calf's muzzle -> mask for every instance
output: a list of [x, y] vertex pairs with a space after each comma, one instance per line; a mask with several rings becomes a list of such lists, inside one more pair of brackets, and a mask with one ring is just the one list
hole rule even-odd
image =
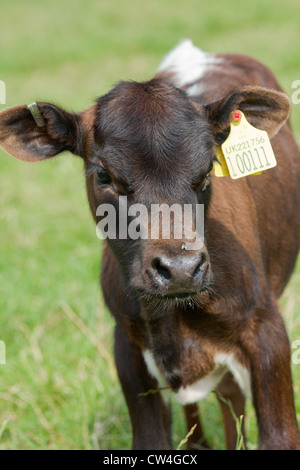
[[188, 294], [188, 295], [195, 294], [205, 289], [209, 286], [210, 282], [211, 273], [208, 253], [204, 249], [198, 252], [192, 251], [174, 255], [161, 252], [152, 254], [152, 258], [147, 261], [144, 278], [149, 287], [154, 288], [161, 296], [178, 296]]

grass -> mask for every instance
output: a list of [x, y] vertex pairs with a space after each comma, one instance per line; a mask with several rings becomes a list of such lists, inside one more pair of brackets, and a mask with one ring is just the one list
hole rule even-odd
[[[36, 165], [22, 163], [0, 152], [0, 222], [0, 339], [6, 343], [6, 365], [0, 365], [0, 449], [126, 449], [130, 447], [130, 425], [127, 411], [114, 368], [112, 352], [113, 322], [103, 304], [98, 284], [101, 251], [86, 199], [81, 160], [67, 155]], [[1, 17], [0, 38], [0, 79], [5, 81], [7, 89], [7, 106], [40, 100], [53, 101], [71, 110], [79, 111], [89, 106], [95, 97], [108, 91], [114, 83], [122, 79], [144, 80], [152, 76], [164, 54], [182, 38], [188, 37], [205, 50], [223, 52], [240, 52], [254, 56], [271, 67], [290, 96], [293, 91], [290, 84], [299, 77], [300, 52], [299, 47], [298, 0], [272, 1], [254, 0], [247, 4], [229, 0], [223, 4], [190, 0], [154, 0], [141, 4], [136, 1], [56, 0], [46, 3], [35, 0], [2, 0], [0, 8]], [[300, 339], [300, 268], [299, 264], [281, 303], [291, 341]], [[205, 430], [212, 448], [224, 448], [221, 414], [212, 393], [200, 406]], [[186, 434], [180, 406], [174, 403], [174, 446], [178, 446]], [[256, 447], [257, 433], [253, 408], [248, 404], [246, 424], [250, 449]], [[298, 417], [300, 422], [300, 365], [292, 365]], [[296, 135], [300, 143], [300, 107], [294, 106], [292, 120]]]

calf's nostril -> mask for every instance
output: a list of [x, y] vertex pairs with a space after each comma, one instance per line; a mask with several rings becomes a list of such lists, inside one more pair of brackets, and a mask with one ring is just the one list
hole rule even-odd
[[199, 275], [202, 267], [206, 260], [206, 255], [205, 253], [201, 253], [201, 257], [197, 266], [193, 274], [193, 278], [196, 279]]
[[158, 257], [153, 259], [151, 264], [153, 268], [154, 268], [162, 279], [168, 281], [171, 279], [171, 274], [169, 269], [165, 266], [163, 264], [160, 258], [159, 259]]

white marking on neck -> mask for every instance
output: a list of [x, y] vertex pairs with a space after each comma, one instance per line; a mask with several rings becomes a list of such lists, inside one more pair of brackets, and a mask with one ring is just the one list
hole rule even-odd
[[204, 84], [194, 84], [194, 82], [201, 79], [207, 71], [218, 64], [223, 62], [223, 59], [217, 57], [213, 54], [206, 53], [194, 46], [191, 40], [186, 39], [182, 41], [172, 50], [168, 54], [161, 63], [158, 70], [159, 72], [166, 71], [172, 72], [174, 75], [175, 86], [180, 87], [186, 86], [189, 84], [193, 85], [189, 88], [187, 88], [187, 92], [190, 96], [199, 94], [200, 90], [204, 88]]
[[206, 376], [200, 379], [194, 383], [185, 387], [181, 386], [175, 396], [176, 398], [182, 405], [194, 403], [204, 398], [213, 390], [217, 387], [224, 375], [228, 370], [233, 374], [234, 378], [239, 386], [245, 397], [251, 399], [250, 378], [248, 370], [235, 359], [234, 354], [218, 353], [215, 356], [214, 361], [216, 366], [214, 370]]
[[191, 404], [203, 399], [213, 390], [217, 387], [218, 383], [219, 383], [226, 372], [226, 367], [217, 367], [213, 371], [197, 381], [192, 384], [185, 387], [181, 386], [178, 391], [175, 395], [177, 401], [183, 405]]
[[[187, 387], [181, 386], [175, 394], [177, 401], [183, 405], [191, 404], [203, 399], [212, 391], [216, 388], [227, 371], [229, 371], [233, 374], [234, 378], [247, 399], [251, 399], [250, 375], [248, 369], [241, 365], [235, 358], [233, 353], [217, 353], [214, 358], [215, 368], [208, 374]], [[143, 356], [148, 369], [149, 374], [157, 380], [159, 388], [169, 387], [169, 384], [164, 376], [158, 368], [152, 353], [150, 350], [143, 351]], [[177, 376], [180, 371], [176, 371]]]
[[234, 354], [217, 353], [215, 357], [215, 363], [221, 365], [225, 365], [232, 374], [235, 380], [239, 386], [246, 398], [251, 400], [251, 391], [250, 376], [249, 372], [247, 368], [243, 366], [235, 359]]
[[166, 379], [162, 374], [158, 368], [152, 353], [150, 350], [144, 350], [143, 353], [144, 360], [147, 366], [149, 374], [157, 380], [159, 388], [160, 387], [161, 388], [169, 386]]
[[166, 405], [170, 400], [170, 392], [171, 390], [169, 389], [170, 385], [165, 378], [158, 368], [152, 353], [150, 350], [145, 350], [144, 352], [143, 350], [143, 355], [145, 363], [146, 363], [149, 374], [157, 380], [159, 389], [160, 388], [168, 388], [165, 390], [160, 391], [162, 397]]

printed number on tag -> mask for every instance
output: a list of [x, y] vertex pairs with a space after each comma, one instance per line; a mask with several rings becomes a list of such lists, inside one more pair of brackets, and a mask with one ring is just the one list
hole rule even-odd
[[275, 167], [277, 163], [267, 132], [253, 127], [246, 119], [243, 113], [240, 110], [241, 118], [239, 121], [231, 121], [230, 133], [227, 139], [221, 146], [231, 177], [235, 179], [253, 174], [257, 174], [265, 170]]

